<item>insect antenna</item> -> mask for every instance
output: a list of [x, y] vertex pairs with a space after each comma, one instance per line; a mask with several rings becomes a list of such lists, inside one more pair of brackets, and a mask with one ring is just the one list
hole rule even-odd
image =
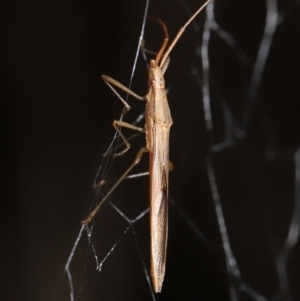
[[[183, 33], [188, 25], [192, 22], [195, 17], [203, 10], [210, 1], [211, 0], [207, 0], [189, 19], [185, 24], [179, 31], [173, 41], [168, 48], [164, 54], [161, 61], [160, 62], [159, 67], [161, 68], [164, 64], [171, 51]], [[157, 62], [157, 59], [156, 60]]]
[[164, 31], [165, 37], [165, 38], [159, 51], [156, 56], [155, 61], [156, 65], [158, 65], [163, 54], [164, 54], [164, 50], [166, 49], [169, 39], [169, 37], [167, 27], [161, 19], [153, 17], [154, 16], [148, 16], [147, 18], [155, 21], [159, 23], [162, 27]]

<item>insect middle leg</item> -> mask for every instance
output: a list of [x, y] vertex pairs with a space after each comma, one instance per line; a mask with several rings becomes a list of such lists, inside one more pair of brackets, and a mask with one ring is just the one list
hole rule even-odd
[[120, 136], [123, 140], [126, 146], [126, 148], [122, 151], [113, 155], [114, 157], [122, 155], [130, 149], [130, 144], [125, 137], [121, 131], [119, 127], [127, 127], [127, 128], [142, 132], [143, 134], [145, 131], [145, 129], [143, 128], [132, 125], [132, 124], [117, 120], [114, 120], [113, 123], [113, 125], [116, 130]]

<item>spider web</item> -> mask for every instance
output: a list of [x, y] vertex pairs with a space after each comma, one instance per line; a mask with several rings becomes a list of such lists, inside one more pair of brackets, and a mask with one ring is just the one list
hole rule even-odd
[[[149, 275], [148, 183], [146, 177], [125, 180], [109, 199], [97, 215], [91, 226], [81, 228], [65, 266], [65, 273], [54, 300], [258, 300], [299, 300], [299, 256], [297, 257], [300, 215], [300, 151], [298, 145], [299, 130], [295, 130], [297, 117], [295, 104], [297, 100], [295, 75], [297, 46], [295, 42], [299, 26], [295, 21], [299, 10], [299, 1], [278, 2], [274, 0], [258, 1], [232, 1], [212, 1], [187, 30], [171, 54], [171, 64], [166, 73], [168, 96], [174, 123], [171, 130], [170, 158], [175, 167], [170, 176], [170, 218], [166, 276], [161, 294], [154, 294]], [[148, 49], [158, 49], [163, 37], [158, 24], [148, 24], [145, 17], [148, 13], [164, 20], [172, 38], [184, 22], [201, 5], [196, 1], [169, 1], [163, 4], [151, 0], [148, 11], [148, 1], [141, 8], [138, 29], [135, 39], [135, 50], [144, 37]], [[98, 190], [90, 209], [106, 194], [109, 185], [125, 171], [144, 142], [144, 136], [131, 140], [132, 150], [121, 158], [113, 158], [111, 154], [122, 148], [119, 137], [115, 134], [97, 173], [95, 181], [107, 180], [107, 184]], [[132, 71], [128, 86], [142, 96], [147, 80], [146, 64], [137, 48], [131, 63]], [[143, 126], [143, 105], [129, 100], [132, 109], [125, 120]], [[147, 168], [147, 158], [143, 158], [143, 162], [134, 172], [144, 172]], [[122, 80], [105, 69], [105, 73], [125, 84]], [[129, 137], [133, 133], [124, 129], [125, 136]], [[112, 94], [109, 101], [119, 102]]]

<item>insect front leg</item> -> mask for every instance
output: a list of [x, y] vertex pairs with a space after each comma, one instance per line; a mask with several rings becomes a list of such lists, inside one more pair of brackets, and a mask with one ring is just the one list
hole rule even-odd
[[136, 94], [136, 93], [129, 89], [125, 86], [112, 78], [106, 75], [102, 75], [102, 78], [103, 80], [109, 87], [113, 92], [119, 99], [123, 104], [125, 107], [125, 111], [121, 114], [123, 115], [125, 114], [131, 109], [127, 102], [126, 102], [114, 88], [113, 86], [115, 86], [120, 89], [137, 99], [143, 101], [147, 100], [146, 99], [145, 96], [143, 97]]
[[[104, 81], [123, 104], [125, 107], [125, 111], [121, 114], [123, 115], [127, 113], [131, 108], [128, 104], [120, 95], [113, 86], [115, 86], [120, 89], [137, 99], [143, 101], [147, 100], [146, 99], [145, 95], [144, 97], [138, 95], [134, 92], [126, 87], [122, 84], [110, 77], [106, 75], [102, 75], [102, 78]], [[129, 143], [122, 133], [119, 127], [126, 127], [140, 132], [144, 132], [145, 131], [143, 128], [137, 127], [131, 124], [121, 121], [114, 120], [113, 125], [116, 130], [121, 137], [126, 146], [126, 149], [119, 153], [114, 154], [114, 157], [122, 155], [130, 149], [130, 145]]]

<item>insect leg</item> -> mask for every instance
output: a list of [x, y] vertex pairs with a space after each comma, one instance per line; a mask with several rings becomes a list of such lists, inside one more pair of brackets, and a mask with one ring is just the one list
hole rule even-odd
[[[122, 84], [110, 77], [106, 75], [102, 75], [102, 78], [104, 81], [123, 104], [125, 107], [125, 111], [121, 114], [123, 115], [127, 113], [131, 108], [128, 104], [120, 95], [113, 86], [115, 86], [120, 89], [139, 100], [144, 101], [146, 100], [146, 97], [143, 97], [138, 95], [134, 92], [126, 87]], [[127, 151], [129, 150], [130, 146], [129, 142], [128, 141], [124, 136], [119, 128], [120, 126], [129, 128], [140, 132], [144, 132], [144, 128], [137, 127], [128, 123], [121, 121], [114, 120], [113, 125], [116, 130], [121, 137], [126, 146], [126, 149], [119, 153], [114, 154], [114, 156], [118, 156], [122, 155]]]
[[125, 114], [131, 109], [127, 102], [126, 102], [114, 88], [113, 86], [115, 86], [124, 91], [135, 98], [139, 100], [144, 101], [146, 100], [146, 98], [138, 95], [134, 92], [126, 87], [122, 84], [110, 77], [105, 75], [101, 75], [103, 80], [109, 87], [117, 97], [118, 97], [125, 107], [125, 111], [121, 114], [123, 115]]
[[[104, 153], [103, 152], [102, 157], [106, 157], [106, 156], [111, 154], [112, 153], [113, 153], [124, 144], [126, 143], [122, 142], [120, 143], [116, 146], [115, 147], [110, 149]], [[137, 137], [141, 134], [141, 133], [142, 132], [137, 132], [128, 138], [125, 139], [128, 141], [132, 140]]]
[[[129, 175], [128, 176], [124, 178], [124, 180], [137, 178], [145, 176], [149, 176], [149, 171], [144, 172], [135, 174]], [[109, 182], [105, 180], [103, 180], [101, 181], [93, 187], [96, 189], [107, 184]], [[174, 169], [174, 165], [169, 160], [168, 166], [169, 172], [173, 171]], [[115, 181], [114, 179], [113, 182]]]
[[124, 122], [122, 121], [114, 120], [113, 123], [113, 125], [116, 130], [120, 136], [123, 140], [126, 146], [126, 148], [122, 151], [118, 153], [114, 154], [114, 157], [122, 155], [130, 149], [130, 144], [125, 137], [119, 128], [120, 126], [123, 127], [124, 127], [141, 132], [145, 132], [144, 128], [138, 127], [133, 125], [129, 123]]
[[108, 198], [111, 194], [123, 180], [130, 172], [140, 161], [142, 157], [143, 153], [148, 152], [148, 150], [146, 147], [142, 147], [139, 151], [134, 161], [131, 165], [119, 179], [109, 191], [95, 208], [90, 214], [86, 220], [82, 221], [82, 224], [85, 225], [89, 224], [93, 218], [99, 210], [103, 204]]

